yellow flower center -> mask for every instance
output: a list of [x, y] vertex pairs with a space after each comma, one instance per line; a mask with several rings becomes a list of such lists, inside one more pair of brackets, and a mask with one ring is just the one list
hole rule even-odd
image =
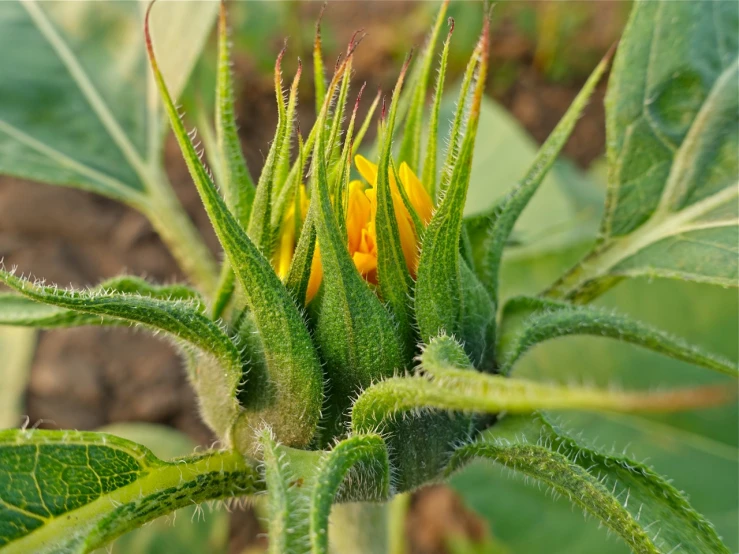
[[[376, 201], [377, 165], [358, 154], [355, 158], [356, 168], [369, 185], [366, 187], [359, 179], [349, 183], [346, 223], [349, 252], [359, 272], [368, 282], [377, 283]], [[409, 270], [415, 276], [418, 259], [418, 240], [414, 228], [413, 220], [403, 200], [392, 170], [389, 176], [392, 199], [403, 252]], [[427, 192], [418, 178], [404, 161], [397, 172], [407, 198], [423, 225], [427, 225], [432, 216], [433, 204]], [[287, 211], [281, 227], [279, 242], [272, 263], [283, 280], [287, 276], [296, 244], [296, 213], [294, 205]], [[306, 302], [310, 302], [317, 292], [323, 276], [318, 245], [315, 250], [306, 298]], [[304, 187], [300, 187], [300, 198], [301, 222], [307, 212], [308, 202]]]

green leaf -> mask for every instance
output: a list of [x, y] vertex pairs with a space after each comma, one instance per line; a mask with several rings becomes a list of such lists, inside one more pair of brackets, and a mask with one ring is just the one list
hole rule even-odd
[[164, 463], [142, 446], [109, 434], [71, 431], [33, 431], [9, 430], [0, 432], [0, 463], [4, 470], [0, 477], [0, 544], [5, 552], [86, 552], [103, 545], [120, 535], [162, 515], [194, 503], [255, 493], [259, 476], [240, 454], [230, 451], [213, 452]]
[[483, 434], [480, 439], [459, 449], [453, 457], [448, 469], [449, 474], [475, 457], [487, 458], [508, 468], [540, 481], [599, 519], [610, 529], [620, 535], [636, 553], [697, 552], [728, 552], [709, 523], [689, 505], [685, 498], [666, 481], [645, 466], [621, 456], [609, 456], [579, 445], [537, 416], [529, 417], [508, 417]]
[[[227, 552], [228, 538], [229, 515], [225, 509], [218, 507], [211, 509], [204, 515], [200, 506], [189, 506], [153, 521], [120, 537], [103, 549], [97, 550], [96, 554], [125, 554], [133, 552], [140, 554], [156, 554], [164, 551], [175, 550], [179, 552], [206, 552], [216, 554]], [[165, 461], [192, 454], [196, 449], [196, 443], [182, 432], [163, 425], [127, 422], [108, 425], [98, 430], [139, 444], [151, 450], [156, 457]]]
[[722, 388], [687, 389], [660, 393], [607, 391], [580, 387], [543, 384], [528, 380], [508, 378], [501, 375], [488, 375], [475, 372], [461, 345], [448, 336], [440, 336], [432, 341], [421, 356], [421, 367], [427, 377], [397, 377], [384, 380], [366, 389], [357, 399], [352, 408], [352, 429], [357, 432], [370, 432], [382, 427], [389, 421], [418, 410], [431, 409], [493, 414], [504, 411], [510, 413], [529, 413], [541, 409], [552, 409], [627, 412], [653, 412], [672, 411], [714, 405], [726, 400], [730, 393]]
[[[211, 256], [191, 222], [183, 212], [164, 176], [161, 153], [163, 137], [160, 105], [151, 99], [151, 79], [141, 35], [143, 7], [136, 3], [64, 3], [8, 1], [0, 4], [0, 48], [7, 53], [0, 64], [0, 99], [0, 172], [41, 182], [84, 189], [122, 201], [144, 212], [171, 248], [186, 272], [208, 292], [214, 284], [215, 268]], [[215, 1], [159, 5], [153, 17], [159, 46], [166, 52], [161, 65], [176, 95], [180, 93], [212, 25], [218, 8]]]
[[342, 484], [352, 471], [356, 471], [360, 481], [366, 481], [363, 485], [366, 490], [366, 497], [375, 501], [385, 501], [390, 493], [390, 472], [387, 448], [382, 438], [378, 435], [369, 434], [352, 436], [338, 443], [328, 452], [323, 455], [318, 466], [311, 496], [310, 511], [310, 531], [311, 553], [316, 554], [327, 554], [329, 542], [328, 529], [330, 511]]
[[36, 333], [30, 329], [0, 328], [0, 352], [2, 352], [2, 358], [0, 362], [0, 380], [4, 384], [0, 389], [0, 429], [14, 427], [20, 424], [23, 411], [23, 400], [30, 375], [30, 370], [36, 348]]
[[644, 347], [685, 362], [696, 364], [728, 375], [739, 376], [739, 370], [735, 364], [726, 359], [705, 352], [684, 340], [634, 319], [599, 308], [587, 306], [575, 306], [571, 304], [529, 297], [515, 297], [506, 304], [503, 314], [501, 334], [498, 349], [502, 373], [508, 374], [525, 353], [539, 343], [559, 337], [574, 335], [589, 335], [607, 337]]
[[[421, 144], [424, 105], [425, 105], [431, 69], [433, 63], [437, 40], [448, 8], [449, 0], [445, 0], [439, 9], [435, 22], [427, 39], [420, 57], [420, 66], [413, 76], [410, 92], [410, 103], [409, 110], [407, 115], [398, 157], [400, 162], [406, 162], [414, 172], [420, 173], [419, 163]], [[428, 187], [428, 183], [423, 183]]]
[[608, 55], [595, 69], [563, 117], [542, 146], [527, 173], [495, 210], [495, 215], [490, 218], [489, 237], [484, 249], [485, 250], [481, 268], [482, 280], [495, 303], [499, 302], [499, 287], [500, 267], [504, 249], [517, 220], [536, 191], [567, 141], [580, 115], [587, 104], [592, 93], [608, 66], [610, 59]]
[[[213, 226], [240, 283], [257, 328], [267, 363], [269, 382], [264, 390], [270, 401], [269, 408], [260, 410], [259, 414], [243, 413], [236, 425], [234, 440], [241, 449], [250, 450], [253, 445], [252, 419], [256, 417], [272, 425], [277, 435], [285, 444], [306, 445], [313, 437], [318, 421], [322, 399], [322, 373], [317, 354], [301, 315], [289, 294], [273, 270], [269, 262], [249, 238], [229, 211], [199, 159], [179, 117], [157, 65], [147, 27], [147, 39], [151, 65], [173, 129], [190, 172]], [[299, 417], [294, 417], [295, 410], [299, 410]]]
[[609, 192], [599, 245], [550, 291], [551, 295], [586, 302], [624, 278], [641, 275], [684, 279], [736, 287], [739, 280], [737, 259], [738, 215], [739, 129], [735, 123], [739, 114], [738, 49], [736, 29], [739, 17], [731, 3], [702, 1], [666, 3], [643, 2], [636, 3], [616, 58], [606, 101], [608, 146]]

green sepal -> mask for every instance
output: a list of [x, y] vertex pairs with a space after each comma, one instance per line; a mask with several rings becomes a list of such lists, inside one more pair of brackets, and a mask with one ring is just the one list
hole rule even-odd
[[287, 278], [285, 282], [285, 287], [298, 305], [302, 306], [306, 304], [306, 295], [310, 278], [313, 259], [315, 253], [317, 233], [315, 223], [315, 212], [317, 209], [314, 205], [316, 201], [314, 195], [311, 200], [306, 216], [293, 256]]
[[[390, 181], [392, 142], [399, 98], [410, 59], [408, 57], [395, 86], [389, 111], [383, 129], [376, 184], [376, 199], [377, 205], [375, 222], [377, 249], [377, 275], [380, 293], [397, 323], [397, 330], [407, 366], [414, 355], [416, 340], [413, 320], [412, 307], [409, 301], [412, 289], [412, 280], [402, 248]], [[398, 179], [396, 183], [397, 189], [403, 189], [402, 183]]]
[[421, 356], [422, 375], [407, 377], [394, 377], [375, 384], [363, 391], [352, 407], [352, 430], [356, 432], [380, 431], [395, 419], [415, 411], [431, 409], [493, 414], [504, 411], [510, 413], [529, 413], [541, 409], [556, 409], [627, 412], [653, 412], [674, 411], [714, 405], [725, 401], [731, 396], [728, 390], [711, 387], [663, 392], [634, 392], [606, 391], [581, 387], [544, 384], [525, 379], [514, 379], [499, 375], [483, 374], [472, 370], [472, 365], [460, 344], [452, 338], [442, 335], [432, 340]]
[[[131, 323], [119, 319], [81, 312], [38, 302], [25, 297], [9, 293], [0, 293], [0, 325], [9, 325], [42, 328], [59, 328], [85, 326], [106, 326], [127, 325]], [[204, 310], [201, 297], [196, 291], [184, 285], [153, 285], [142, 279], [130, 276], [121, 276], [104, 281], [92, 290], [102, 292], [116, 292], [144, 296], [172, 301], [182, 300], [190, 302], [190, 305], [200, 311]]]
[[180, 458], [167, 462], [158, 459], [145, 447], [109, 434], [71, 431], [8, 430], [0, 432], [0, 497], [0, 546], [4, 553], [84, 553], [103, 546], [122, 534], [179, 508], [206, 501], [253, 494], [260, 489], [257, 471], [239, 454], [232, 451], [212, 452]]
[[[273, 241], [271, 212], [273, 203], [273, 197], [276, 193], [277, 189], [275, 181], [280, 155], [287, 132], [286, 109], [283, 96], [282, 83], [281, 63], [285, 52], [285, 47], [278, 56], [275, 68], [275, 87], [278, 110], [278, 119], [276, 131], [257, 185], [257, 189], [247, 231], [250, 238], [266, 257], [271, 256]], [[301, 71], [300, 66], [293, 82], [293, 88], [297, 87]]]
[[320, 113], [326, 96], [326, 79], [322, 53], [321, 32], [321, 20], [327, 4], [324, 4], [316, 22], [313, 52], [314, 81], [315, 101], [315, 112], [317, 117]]
[[437, 151], [440, 107], [442, 99], [451, 38], [454, 27], [454, 20], [449, 17], [449, 31], [443, 46], [435, 88], [430, 117], [427, 143], [422, 170], [422, 176], [421, 181], [426, 188], [432, 201], [435, 203], [436, 196], [437, 164]]
[[469, 94], [477, 68], [479, 59], [482, 54], [481, 43], [478, 43], [467, 64], [460, 88], [460, 90], [456, 104], [456, 109], [452, 124], [444, 163], [442, 167], [435, 200], [441, 201], [446, 193], [446, 191], [451, 181], [453, 171], [459, 155], [460, 141], [464, 125], [465, 116], [468, 106], [468, 100]]
[[276, 442], [270, 429], [266, 428], [258, 432], [258, 438], [268, 501], [268, 520], [269, 554], [298, 553], [307, 553], [310, 548], [308, 534], [309, 521], [307, 517], [310, 497], [307, 490], [306, 476], [300, 475], [293, 471], [292, 464], [285, 447]]
[[569, 138], [583, 110], [587, 104], [594, 90], [610, 63], [610, 52], [599, 64], [588, 79], [565, 114], [539, 150], [528, 172], [500, 203], [493, 207], [494, 214], [490, 215], [489, 237], [485, 244], [484, 258], [479, 270], [483, 275], [482, 280], [494, 302], [498, 303], [500, 268], [503, 252], [514, 226], [520, 215], [528, 204]]
[[[461, 333], [469, 330], [465, 323], [475, 319], [476, 308], [463, 301], [467, 293], [473, 293], [473, 298], [480, 295], [474, 294], [477, 287], [470, 288], [462, 286], [473, 282], [468, 274], [462, 279], [460, 244], [462, 233], [463, 213], [471, 171], [472, 159], [480, 108], [487, 69], [487, 54], [489, 39], [489, 24], [486, 19], [481, 37], [476, 50], [480, 55], [477, 71], [477, 82], [469, 115], [469, 120], [461, 151], [455, 162], [449, 186], [438, 208], [430, 221], [423, 238], [415, 288], [415, 313], [422, 340], [427, 341], [443, 332], [458, 336], [467, 344], [467, 337]], [[481, 360], [484, 354], [476, 349], [476, 342], [471, 336], [469, 354], [474, 360]]]
[[331, 208], [324, 157], [325, 153], [323, 137], [319, 134], [318, 141], [318, 155], [314, 160], [312, 175], [312, 188], [317, 204], [317, 235], [321, 250], [321, 260], [324, 272], [323, 285], [323, 294], [315, 332], [316, 341], [320, 347], [327, 377], [331, 384], [326, 415], [333, 426], [328, 432], [327, 437], [341, 432], [344, 413], [359, 390], [380, 378], [391, 375], [404, 367], [401, 349], [392, 317], [358, 272], [352, 260]]
[[[50, 286], [39, 285], [0, 269], [0, 280], [24, 296], [36, 302], [55, 306], [83, 314], [93, 315], [99, 319], [114, 318], [125, 322], [142, 325], [155, 331], [163, 331], [180, 340], [210, 354], [220, 361], [229, 374], [234, 390], [241, 379], [241, 364], [238, 350], [224, 330], [202, 313], [202, 305], [188, 300], [166, 300], [153, 296], [145, 296], [138, 293], [117, 292], [114, 287], [108, 290], [102, 288], [85, 291], [81, 290], [65, 290]], [[140, 281], [127, 278], [123, 283], [133, 285]], [[128, 290], [140, 290], [144, 287], [132, 287]]]
[[[173, 129], [192, 177], [218, 237], [233, 268], [257, 327], [267, 362], [270, 380], [277, 394], [268, 414], [282, 414], [275, 423], [270, 421], [266, 412], [257, 416], [268, 423], [274, 423], [274, 430], [279, 439], [286, 444], [300, 446], [308, 444], [314, 435], [321, 410], [323, 392], [322, 369], [308, 331], [297, 307], [273, 270], [269, 262], [245, 233], [226, 206], [201, 163], [178, 115], [156, 63], [147, 27], [147, 43], [151, 65]], [[244, 451], [249, 451], [253, 444], [252, 420], [244, 415], [239, 419], [233, 432], [233, 438]], [[288, 422], [283, 415], [288, 413], [295, 414]]]
[[439, 33], [444, 20], [450, 0], [444, 0], [439, 10], [433, 27], [427, 39], [420, 57], [420, 66], [412, 81], [412, 85], [410, 89], [410, 104], [407, 116], [398, 158], [402, 162], [406, 162], [415, 173], [420, 173], [419, 163], [421, 144], [424, 104], [426, 100], [429, 80]]
[[241, 148], [236, 121], [233, 88], [229, 31], [225, 3], [221, 2], [218, 29], [218, 54], [215, 111], [216, 145], [222, 167], [223, 179], [219, 184], [222, 189], [226, 203], [243, 229], [247, 229], [256, 190]]
[[352, 436], [338, 443], [329, 451], [323, 454], [317, 466], [310, 501], [310, 541], [312, 554], [328, 554], [329, 550], [328, 524], [332, 506], [341, 492], [342, 484], [346, 483], [349, 494], [347, 499], [351, 501], [382, 502], [387, 500], [390, 494], [390, 470], [387, 447], [380, 435], [368, 434]]
[[[280, 193], [286, 186], [290, 185], [293, 181], [288, 179], [288, 174], [291, 168], [290, 157], [294, 131], [295, 133], [296, 114], [298, 102], [298, 89], [301, 73], [302, 75], [302, 62], [298, 57], [298, 66], [295, 77], [291, 86], [285, 115], [284, 134], [278, 154], [275, 171], [273, 179], [273, 197], [279, 197]], [[272, 222], [274, 222], [274, 213], [272, 216]]]
[[634, 552], [642, 554], [666, 554], [677, 551], [704, 554], [729, 552], [709, 522], [692, 508], [685, 497], [666, 480], [649, 468], [622, 455], [606, 454], [579, 444], [551, 424], [540, 414], [529, 416], [507, 416], [473, 442], [459, 448], [452, 457], [446, 472], [448, 476], [476, 458], [487, 459], [543, 483], [595, 517], [624, 540]]
[[525, 353], [539, 343], [559, 337], [575, 335], [588, 335], [611, 338], [637, 345], [688, 363], [694, 364], [739, 378], [739, 369], [735, 363], [716, 355], [704, 352], [700, 348], [668, 333], [626, 316], [592, 306], [580, 306], [558, 301], [523, 296], [513, 298], [507, 302], [502, 315], [499, 355], [502, 373], [508, 374]]

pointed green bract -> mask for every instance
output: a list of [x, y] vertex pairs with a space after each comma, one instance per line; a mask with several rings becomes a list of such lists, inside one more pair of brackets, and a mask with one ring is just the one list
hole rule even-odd
[[313, 53], [314, 75], [315, 104], [316, 108], [316, 116], [318, 116], [324, 103], [326, 92], [325, 72], [322, 53], [321, 34], [321, 20], [327, 4], [324, 3], [316, 23], [314, 44]]
[[448, 336], [441, 336], [433, 340], [421, 357], [421, 368], [426, 375], [422, 377], [396, 377], [382, 381], [366, 389], [358, 398], [352, 408], [352, 429], [356, 432], [367, 432], [383, 428], [395, 419], [418, 410], [436, 409], [495, 414], [499, 412], [528, 413], [541, 409], [555, 409], [626, 412], [658, 412], [682, 410], [718, 404], [731, 398], [729, 389], [710, 387], [659, 393], [606, 391], [579, 387], [543, 384], [523, 379], [513, 379], [498, 375], [486, 375], [471, 370], [471, 364], [461, 345]]
[[457, 106], [451, 128], [449, 138], [449, 143], [445, 158], [444, 164], [441, 169], [441, 174], [436, 199], [443, 199], [451, 180], [453, 171], [459, 155], [460, 144], [460, 140], [464, 126], [463, 122], [468, 105], [469, 92], [474, 78], [479, 59], [484, 54], [480, 48], [482, 43], [478, 43], [469, 60], [463, 77], [457, 102]]
[[444, 43], [435, 87], [432, 107], [430, 117], [427, 144], [422, 171], [422, 182], [426, 188], [433, 202], [436, 198], [437, 162], [437, 151], [439, 120], [439, 115], [442, 99], [451, 38], [454, 27], [454, 20], [449, 17], [449, 32]]
[[[91, 325], [102, 326], [130, 325], [130, 321], [83, 312], [73, 309], [67, 309], [56, 305], [46, 304], [16, 294], [0, 293], [0, 325], [9, 325], [45, 328], [61, 328]], [[123, 276], [106, 280], [91, 291], [98, 293], [118, 293], [135, 295], [170, 301], [184, 301], [191, 307], [201, 312], [205, 309], [200, 296], [197, 292], [184, 285], [153, 285], [140, 278], [128, 276]]]
[[[227, 208], [198, 158], [172, 102], [162, 77], [157, 68], [150, 40], [149, 49], [151, 64], [173, 128], [189, 170], [219, 239], [240, 283], [259, 332], [268, 366], [270, 381], [275, 390], [274, 403], [269, 412], [270, 418], [260, 415], [273, 426], [277, 437], [286, 444], [305, 445], [311, 440], [317, 426], [322, 400], [322, 373], [318, 357], [305, 324], [295, 304], [266, 259], [245, 233]], [[249, 430], [251, 423], [242, 419], [241, 423], [244, 428], [233, 431], [244, 448], [249, 448], [249, 443], [244, 440], [253, 436]]]
[[296, 114], [298, 103], [298, 87], [302, 70], [302, 62], [298, 57], [298, 68], [289, 92], [287, 107], [285, 114], [285, 130], [278, 156], [273, 181], [273, 194], [276, 198], [284, 188], [290, 184], [288, 176], [291, 166], [290, 160], [293, 137], [295, 132], [296, 118]]
[[310, 504], [310, 541], [312, 554], [329, 554], [328, 522], [332, 506], [343, 482], [351, 472], [355, 471], [364, 483], [367, 495], [365, 500], [385, 501], [390, 494], [390, 470], [387, 449], [383, 440], [379, 435], [369, 434], [365, 435], [355, 435], [340, 442], [322, 456], [317, 469]]
[[323, 282], [323, 294], [316, 329], [316, 338], [321, 350], [327, 376], [331, 383], [329, 405], [328, 409], [332, 420], [330, 434], [341, 431], [343, 412], [350, 406], [352, 397], [372, 382], [402, 369], [404, 365], [394, 323], [390, 315], [358, 272], [352, 260], [331, 208], [324, 157], [324, 140], [319, 133], [318, 142], [318, 156], [314, 158], [312, 188], [317, 204], [317, 235], [320, 246], [324, 277]]
[[[402, 248], [396, 213], [390, 181], [392, 142], [398, 104], [410, 57], [402, 69], [394, 90], [389, 111], [383, 128], [380, 155], [377, 172], [376, 193], [376, 218], [375, 222], [377, 247], [377, 275], [380, 293], [383, 299], [387, 304], [397, 324], [400, 341], [406, 360], [410, 361], [414, 353], [415, 345], [415, 334], [413, 328], [412, 308], [409, 301], [411, 294], [412, 280]], [[403, 189], [402, 183], [397, 179], [396, 184], [397, 189]]]
[[626, 316], [590, 306], [576, 306], [567, 303], [528, 297], [515, 297], [507, 303], [502, 316], [502, 329], [499, 351], [502, 373], [507, 374], [527, 351], [539, 343], [559, 337], [574, 335], [590, 335], [598, 337], [608, 337], [640, 346], [679, 360], [705, 367], [735, 377], [739, 377], [739, 370], [735, 364], [724, 358], [704, 352], [699, 348], [679, 338]]
[[597, 66], [565, 114], [540, 149], [528, 172], [518, 184], [499, 205], [497, 214], [491, 221], [488, 242], [485, 246], [485, 255], [482, 270], [484, 283], [494, 301], [498, 301], [499, 290], [500, 266], [504, 248], [518, 218], [528, 204], [567, 141], [591, 95], [610, 63], [610, 53]]
[[[471, 170], [473, 150], [479, 117], [479, 112], [487, 70], [487, 54], [489, 38], [489, 24], [486, 19], [477, 50], [481, 52], [477, 72], [477, 83], [469, 116], [469, 121], [461, 152], [455, 163], [449, 186], [439, 207], [434, 214], [423, 237], [415, 290], [415, 312], [422, 339], [426, 341], [442, 332], [457, 334], [463, 331], [462, 324], [473, 316], [469, 310], [476, 311], [476, 306], [464, 301], [469, 289], [463, 285], [472, 281], [468, 275], [463, 282], [461, 274], [459, 246], [462, 233], [462, 219]], [[470, 343], [470, 355], [480, 360], [484, 355]], [[480, 295], [474, 295], [477, 300]]]
[[423, 120], [423, 114], [431, 71], [435, 52], [436, 44], [446, 13], [450, 0], [444, 0], [440, 8], [434, 25], [428, 37], [420, 58], [420, 66], [412, 84], [409, 110], [407, 116], [399, 153], [399, 162], [406, 162], [415, 173], [420, 173], [419, 163]]
[[21, 294], [34, 301], [104, 318], [113, 318], [131, 323], [138, 323], [156, 331], [164, 331], [181, 340], [211, 354], [223, 363], [225, 369], [231, 376], [230, 380], [234, 390], [241, 379], [241, 366], [239, 352], [226, 333], [215, 323], [203, 315], [197, 304], [192, 305], [186, 300], [166, 300], [134, 294], [126, 294], [117, 292], [64, 290], [55, 287], [38, 285], [7, 272], [0, 270], [0, 280]]
[[546, 484], [598, 519], [623, 539], [635, 553], [664, 554], [681, 551], [702, 554], [729, 552], [710, 523], [692, 508], [685, 497], [666, 480], [644, 465], [621, 455], [604, 453], [578, 443], [546, 420], [543, 416], [537, 414], [530, 416], [508, 416], [474, 442], [463, 446], [454, 454], [447, 470], [449, 475], [476, 458], [488, 459]]
[[88, 552], [100, 547], [122, 534], [179, 508], [204, 501], [254, 494], [259, 488], [257, 471], [239, 454], [231, 451], [214, 452], [182, 458], [169, 462], [158, 460], [147, 448], [109, 434], [71, 431], [8, 430], [0, 432], [0, 488], [3, 500], [0, 504], [0, 548], [10, 554], [17, 553]]
[[299, 476], [293, 474], [289, 458], [285, 453], [282, 446], [276, 443], [270, 429], [264, 429], [259, 434], [259, 441], [264, 469], [264, 476], [268, 497], [268, 509], [269, 553], [274, 554], [281, 554], [289, 552], [307, 552], [309, 547], [308, 542], [308, 521], [306, 517], [309, 496], [300, 490], [305, 483], [298, 483]]
[[221, 185], [227, 205], [243, 229], [247, 229], [255, 194], [255, 188], [241, 148], [235, 114], [229, 31], [227, 23], [225, 3], [221, 3], [218, 31], [218, 54], [215, 121], [217, 150], [222, 162], [224, 179]]

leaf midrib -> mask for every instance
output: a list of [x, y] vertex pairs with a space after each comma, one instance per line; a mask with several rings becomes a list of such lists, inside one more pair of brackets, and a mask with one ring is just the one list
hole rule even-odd
[[[230, 451], [223, 451], [202, 458], [189, 464], [160, 462], [162, 466], [141, 469], [144, 476], [129, 484], [104, 495], [79, 508], [48, 519], [43, 526], [25, 536], [6, 545], [3, 549], [3, 554], [24, 554], [28, 552], [48, 552], [62, 540], [83, 535], [80, 540], [84, 542], [84, 536], [91, 531], [100, 520], [117, 507], [138, 501], [157, 493], [168, 489], [181, 487], [188, 480], [184, 475], [185, 470], [191, 471], [193, 480], [199, 475], [214, 471], [227, 472], [249, 471], [240, 454]], [[80, 526], [78, 522], [86, 522]]]
[[41, 34], [47, 41], [62, 62], [97, 117], [125, 158], [138, 175], [145, 187], [149, 188], [149, 184], [152, 180], [150, 168], [141, 155], [131, 142], [86, 72], [62, 36], [55, 28], [44, 11], [35, 0], [25, 0], [20, 3], [25, 8], [31, 19]]

